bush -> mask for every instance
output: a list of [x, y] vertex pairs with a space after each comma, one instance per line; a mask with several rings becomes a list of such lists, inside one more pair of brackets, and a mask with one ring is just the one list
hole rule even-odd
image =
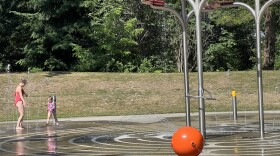
[[32, 67], [34, 68], [30, 68], [29, 70], [31, 73], [42, 72], [44, 70], [40, 68]]
[[142, 62], [139, 68], [139, 72], [144, 73], [153, 72], [154, 70], [154, 68], [150, 60], [146, 58], [145, 57], [142, 61]]

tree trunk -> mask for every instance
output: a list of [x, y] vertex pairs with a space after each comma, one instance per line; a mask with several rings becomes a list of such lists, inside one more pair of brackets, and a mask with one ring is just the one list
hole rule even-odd
[[179, 47], [176, 51], [177, 55], [176, 54], [177, 65], [177, 69], [180, 74], [183, 70], [182, 67], [183, 69], [183, 57], [184, 53], [183, 55], [183, 49], [182, 42], [180, 42], [180, 46]]
[[271, 7], [269, 8], [268, 8], [265, 15], [266, 15], [265, 20], [265, 33], [264, 58], [263, 69], [266, 70], [274, 70], [275, 58], [275, 45], [276, 41], [275, 30], [276, 25], [275, 16], [275, 12]]

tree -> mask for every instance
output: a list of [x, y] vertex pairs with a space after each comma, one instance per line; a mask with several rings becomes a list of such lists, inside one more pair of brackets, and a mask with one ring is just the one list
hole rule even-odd
[[22, 27], [22, 23], [25, 21], [14, 12], [19, 11], [26, 11], [28, 10], [27, 6], [28, 0], [3, 0], [1, 1], [0, 2], [0, 43], [1, 47], [0, 52], [0, 71], [2, 70], [3, 71], [7, 65], [8, 64], [10, 64], [13, 71], [22, 70], [27, 70], [27, 68], [23, 68], [16, 63], [19, 59], [24, 58], [23, 48], [25, 44], [27, 44], [29, 37], [28, 35], [31, 34], [26, 29]]
[[220, 37], [218, 42], [211, 44], [204, 54], [205, 57], [204, 62], [205, 60], [204, 69], [207, 71], [214, 71], [219, 70], [224, 71], [229, 69], [232, 70], [237, 70], [237, 66], [240, 62], [240, 60], [238, 60], [238, 56], [236, 55], [236, 51], [237, 49], [235, 48], [236, 44], [236, 40], [234, 38], [234, 34], [229, 32], [226, 30], [222, 30]]
[[275, 58], [276, 49], [275, 51], [276, 37], [276, 13], [275, 13], [277, 8], [276, 8], [271, 7], [267, 9], [265, 13], [265, 32], [264, 51], [264, 56], [263, 69], [266, 70], [274, 70]]
[[102, 1], [99, 5], [99, 9], [91, 14], [93, 26], [99, 39], [97, 44], [100, 45], [100, 51], [102, 58], [101, 71], [112, 71], [114, 72], [119, 71], [124, 71], [125, 66], [133, 62], [139, 53], [137, 40], [138, 36], [142, 33], [143, 29], [144, 28], [138, 27], [138, 22], [136, 18], [132, 16], [132, 12], [129, 11], [127, 2], [123, 2], [123, 0], [119, 0], [115, 1]]
[[33, 7], [37, 12], [33, 14], [33, 18], [26, 22], [30, 27], [32, 41], [26, 45], [24, 50], [26, 57], [18, 62], [23, 66], [29, 66], [39, 68], [43, 70], [70, 70], [72, 65], [76, 63], [76, 59], [77, 58], [73, 57], [72, 45], [80, 44], [83, 43], [82, 47], [83, 46], [87, 45], [89, 41], [85, 41], [87, 33], [91, 30], [89, 25], [90, 19], [87, 15], [86, 9], [80, 6], [80, 0], [70, 1], [72, 2], [55, 0], [45, 1], [40, 1], [30, 0], [30, 7]]
[[[177, 19], [171, 14], [169, 12], [152, 9], [150, 7], [140, 4], [138, 8], [135, 9], [136, 17], [141, 25], [144, 29], [142, 34], [139, 37], [137, 41], [139, 44], [140, 52], [139, 56], [140, 64], [146, 64], [147, 61], [152, 63], [153, 67], [152, 71], [157, 70], [164, 72], [171, 72], [176, 71], [176, 56], [180, 53], [176, 53], [180, 48], [181, 32], [181, 28], [179, 23]], [[140, 3], [140, 0], [135, 2]]]
[[[219, 65], [224, 70], [230, 69], [231, 70], [246, 70], [254, 68], [256, 54], [254, 50], [255, 48], [255, 38], [254, 40], [255, 33], [253, 17], [247, 11], [242, 8], [236, 8], [232, 9], [232, 8], [227, 9], [225, 8], [220, 10], [215, 10], [210, 16], [214, 26], [213, 32], [216, 37], [210, 42], [214, 42], [207, 51], [207, 55], [213, 56], [217, 55], [217, 51], [223, 55], [227, 56], [223, 62], [224, 63]], [[217, 57], [217, 58], [207, 63], [208, 68], [212, 66], [216, 68], [210, 70], [220, 70], [217, 66], [219, 61], [221, 64], [221, 57]]]

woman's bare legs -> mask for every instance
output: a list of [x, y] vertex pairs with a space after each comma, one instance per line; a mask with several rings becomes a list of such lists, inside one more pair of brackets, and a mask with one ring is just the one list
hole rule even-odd
[[23, 129], [22, 125], [24, 114], [24, 107], [22, 101], [19, 101], [16, 105], [18, 109], [19, 115], [19, 117], [17, 121], [16, 129]]

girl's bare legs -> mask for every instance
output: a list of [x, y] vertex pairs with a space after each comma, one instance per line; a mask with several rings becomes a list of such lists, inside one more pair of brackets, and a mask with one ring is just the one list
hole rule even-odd
[[23, 129], [22, 126], [23, 119], [24, 115], [24, 107], [22, 101], [19, 101], [16, 105], [18, 109], [19, 115], [19, 117], [17, 121], [16, 129]]

